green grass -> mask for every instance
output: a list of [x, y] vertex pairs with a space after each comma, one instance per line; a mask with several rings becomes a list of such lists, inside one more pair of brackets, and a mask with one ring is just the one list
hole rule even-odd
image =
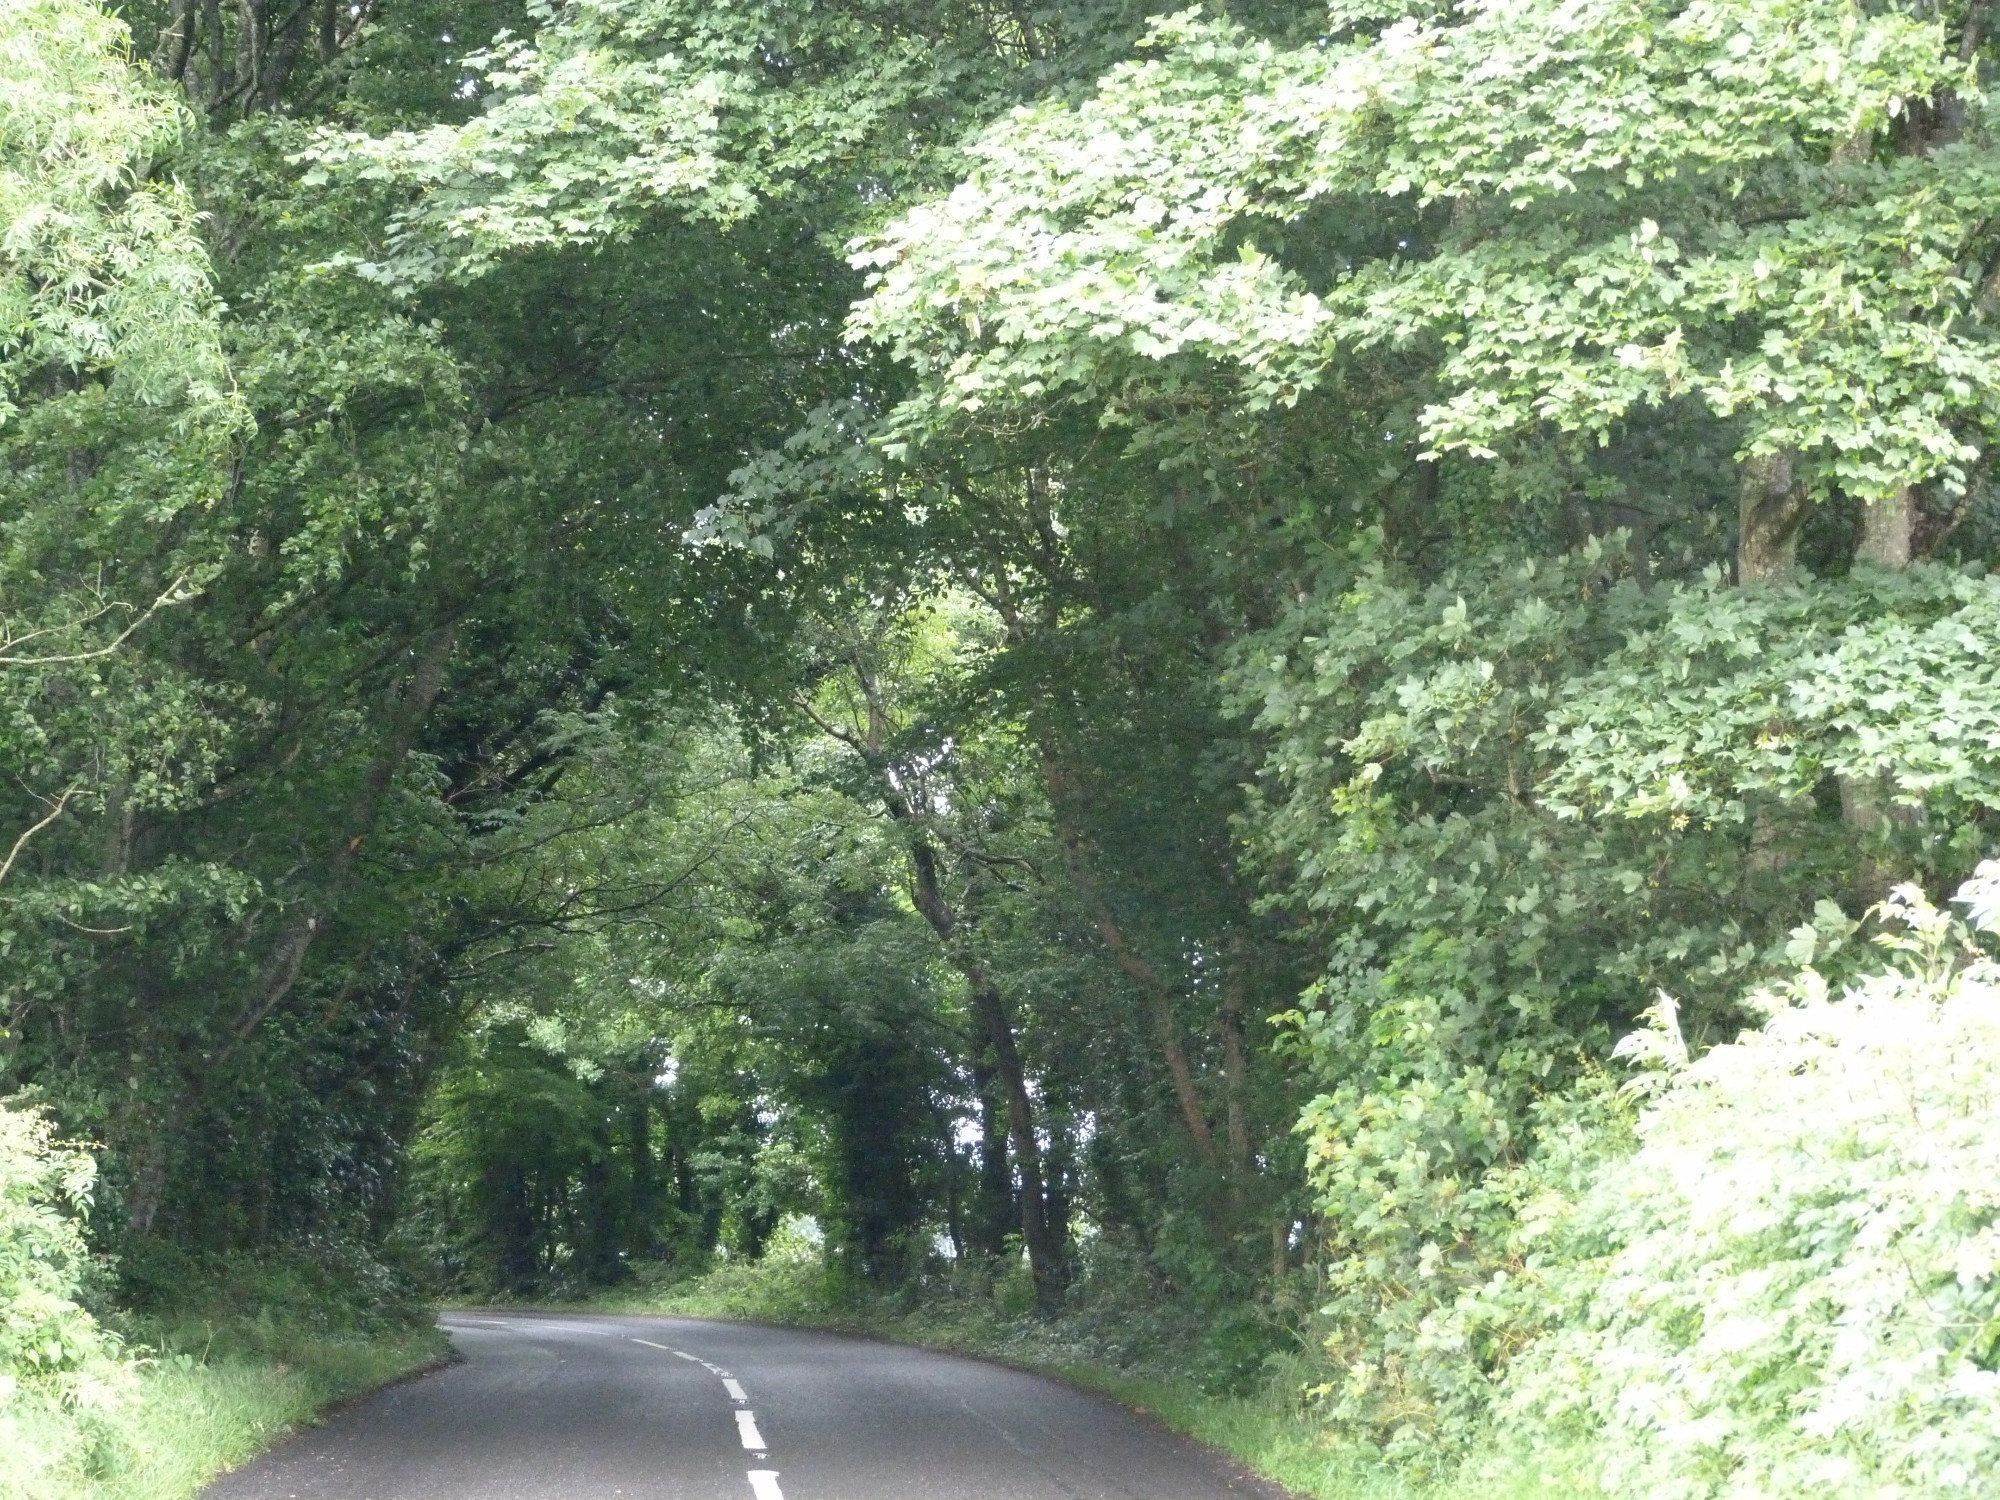
[[117, 1404], [94, 1411], [21, 1403], [0, 1422], [0, 1498], [21, 1500], [183, 1500], [221, 1470], [239, 1464], [291, 1429], [309, 1422], [328, 1406], [441, 1361], [447, 1346], [435, 1330], [411, 1329], [399, 1333], [313, 1340], [254, 1354], [233, 1353], [202, 1360], [190, 1352], [141, 1363]]
[[333, 1244], [238, 1257], [193, 1257], [160, 1245], [141, 1245], [128, 1257], [124, 1307], [109, 1317], [135, 1357], [109, 1366], [99, 1397], [62, 1404], [29, 1387], [0, 1403], [0, 1500], [185, 1500], [219, 1472], [241, 1463], [334, 1404], [447, 1359], [449, 1343], [433, 1325], [433, 1312], [402, 1280], [361, 1253]]
[[221, 1471], [241, 1463], [287, 1432], [310, 1421], [328, 1406], [438, 1362], [445, 1355], [442, 1337], [433, 1332], [414, 1330], [402, 1334], [304, 1343], [280, 1356], [230, 1355], [202, 1362], [188, 1356], [143, 1364], [122, 1403], [100, 1414], [44, 1409], [31, 1414], [14, 1441], [0, 1445], [0, 1497], [38, 1500], [183, 1500]]
[[987, 1295], [912, 1299], [834, 1294], [817, 1263], [801, 1260], [757, 1264], [725, 1263], [697, 1279], [661, 1286], [634, 1285], [594, 1295], [590, 1305], [601, 1310], [746, 1320], [861, 1334], [907, 1344], [994, 1359], [1092, 1389], [1228, 1454], [1247, 1468], [1315, 1500], [1576, 1500], [1593, 1495], [1578, 1454], [1520, 1455], [1500, 1442], [1455, 1473], [1426, 1475], [1384, 1463], [1372, 1449], [1346, 1441], [1313, 1415], [1299, 1394], [1309, 1379], [1302, 1362], [1270, 1360], [1263, 1377], [1238, 1394], [1218, 1394], [1141, 1358], [1139, 1368], [1119, 1367], [1099, 1353], [1105, 1321], [1033, 1317], [1004, 1286]]

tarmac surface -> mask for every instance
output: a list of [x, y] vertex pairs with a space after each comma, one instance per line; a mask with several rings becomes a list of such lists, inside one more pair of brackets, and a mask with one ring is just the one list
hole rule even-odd
[[753, 1325], [668, 1318], [495, 1312], [453, 1313], [441, 1319], [463, 1361], [364, 1398], [209, 1486], [205, 1500], [1226, 1500], [1286, 1500], [1287, 1491], [1244, 1474], [1222, 1456], [1100, 1397], [1002, 1366], [872, 1341]]

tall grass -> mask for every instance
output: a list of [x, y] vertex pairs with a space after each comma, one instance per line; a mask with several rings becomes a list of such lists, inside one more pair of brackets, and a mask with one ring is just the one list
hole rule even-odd
[[23, 1384], [0, 1408], [0, 1500], [185, 1500], [219, 1472], [243, 1462], [288, 1430], [309, 1422], [328, 1406], [443, 1360], [449, 1349], [427, 1306], [412, 1297], [408, 1281], [352, 1245], [323, 1245], [253, 1257], [193, 1257], [156, 1245], [138, 1247], [128, 1259], [121, 1308], [105, 1315], [129, 1353], [112, 1375], [79, 1400]]
[[306, 1423], [329, 1405], [441, 1359], [442, 1339], [434, 1330], [411, 1330], [334, 1340], [323, 1336], [257, 1354], [233, 1353], [202, 1360], [190, 1352], [141, 1362], [118, 1403], [107, 1408], [79, 1410], [46, 1403], [28, 1403], [0, 1418], [0, 1497], [13, 1500], [176, 1500], [195, 1494], [213, 1475], [240, 1463], [292, 1428]]

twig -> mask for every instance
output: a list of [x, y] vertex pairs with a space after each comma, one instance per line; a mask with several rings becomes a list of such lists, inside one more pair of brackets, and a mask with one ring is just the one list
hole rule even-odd
[[[106, 646], [86, 652], [42, 657], [0, 655], [0, 666], [37, 666], [73, 663], [100, 658], [113, 654], [156, 613], [168, 604], [181, 602], [186, 596], [178, 593], [189, 579], [185, 573], [178, 578], [122, 632]], [[72, 628], [87, 624], [122, 606], [113, 603], [72, 623]], [[18, 637], [10, 637], [3, 644], [8, 647], [53, 632], [53, 627]]]
[[57, 798], [51, 811], [42, 819], [23, 832], [15, 841], [4, 863], [0, 863], [0, 882], [4, 882], [21, 853], [32, 838], [55, 822], [62, 814], [69, 799], [82, 789], [80, 785], [72, 785]]

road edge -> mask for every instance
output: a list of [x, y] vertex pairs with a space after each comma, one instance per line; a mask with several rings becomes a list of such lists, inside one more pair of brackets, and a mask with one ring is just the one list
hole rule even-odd
[[464, 1357], [445, 1335], [440, 1346], [412, 1364], [376, 1380], [341, 1390], [312, 1405], [310, 1410], [258, 1433], [254, 1445], [207, 1469], [191, 1485], [147, 1492], [159, 1500], [198, 1500], [218, 1480], [254, 1462], [279, 1445], [388, 1390], [434, 1375], [464, 1361]]
[[1162, 1380], [1123, 1373], [1102, 1365], [1047, 1362], [943, 1338], [906, 1337], [838, 1315], [814, 1316], [751, 1315], [714, 1310], [592, 1302], [572, 1303], [451, 1303], [440, 1312], [484, 1310], [507, 1315], [544, 1314], [555, 1316], [653, 1317], [824, 1333], [890, 1346], [950, 1355], [1046, 1379], [1115, 1406], [1172, 1437], [1205, 1450], [1254, 1489], [1245, 1492], [1266, 1500], [1343, 1500], [1352, 1491], [1321, 1486], [1303, 1489], [1257, 1464], [1247, 1455], [1175, 1419], [1172, 1412], [1145, 1398], [1144, 1392], [1168, 1392], [1181, 1403], [1220, 1412], [1225, 1403], [1190, 1386], [1177, 1388]]

